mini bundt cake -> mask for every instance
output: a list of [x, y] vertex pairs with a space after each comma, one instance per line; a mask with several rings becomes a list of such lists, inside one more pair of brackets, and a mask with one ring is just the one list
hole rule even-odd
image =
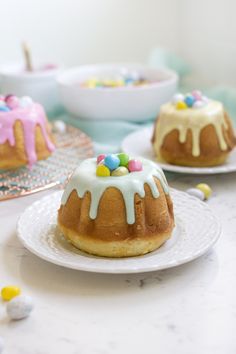
[[110, 257], [124, 257], [141, 255], [153, 251], [162, 245], [171, 235], [174, 225], [173, 205], [169, 193], [168, 185], [163, 172], [157, 165], [148, 160], [130, 160], [125, 153], [115, 155], [102, 155], [104, 160], [92, 158], [83, 161], [76, 170], [66, 186], [58, 213], [58, 225], [65, 237], [74, 245], [80, 249], [94, 255]]
[[23, 97], [20, 99], [12, 95], [5, 96], [0, 96], [0, 169], [12, 169], [27, 165], [30, 167], [38, 160], [45, 159], [53, 152], [55, 148], [49, 125], [43, 108], [39, 103], [34, 103], [30, 97]]
[[188, 94], [184, 96], [180, 94], [175, 95], [172, 102], [163, 105], [160, 110], [155, 126], [152, 140], [154, 151], [159, 161], [164, 161], [171, 164], [177, 165], [199, 167], [216, 166], [224, 163], [229, 155], [230, 151], [235, 147], [236, 141], [231, 121], [221, 102], [210, 100], [202, 95], [200, 91], [193, 91], [192, 94]]

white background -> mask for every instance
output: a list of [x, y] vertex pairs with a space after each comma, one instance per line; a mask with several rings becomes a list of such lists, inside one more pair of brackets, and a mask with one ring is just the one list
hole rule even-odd
[[25, 38], [30, 44], [34, 54], [34, 58], [38, 60], [51, 60], [64, 63], [68, 66], [87, 63], [114, 61], [134, 61], [145, 62], [153, 48], [160, 46], [171, 50], [184, 58], [194, 69], [196, 78], [203, 83], [212, 84], [234, 85], [236, 81], [236, 1], [231, 0], [90, 0], [1, 0], [1, 12], [0, 31], [2, 44], [0, 63], [8, 61], [17, 61], [21, 60], [20, 44]]

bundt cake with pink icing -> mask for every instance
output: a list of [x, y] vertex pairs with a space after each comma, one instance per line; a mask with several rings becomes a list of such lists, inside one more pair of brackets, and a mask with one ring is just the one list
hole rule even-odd
[[65, 188], [58, 214], [58, 225], [67, 240], [80, 249], [94, 255], [110, 257], [124, 257], [141, 255], [153, 251], [162, 245], [166, 240], [170, 238], [174, 227], [174, 218], [172, 202], [167, 182], [161, 168], [151, 161], [144, 159], [129, 159], [126, 154], [114, 154], [85, 160], [77, 168]]
[[14, 169], [26, 165], [30, 167], [38, 160], [46, 159], [54, 151], [55, 147], [49, 124], [43, 108], [40, 104], [33, 102], [30, 97], [26, 97], [19, 98], [13, 95], [4, 96], [0, 96], [0, 169]]

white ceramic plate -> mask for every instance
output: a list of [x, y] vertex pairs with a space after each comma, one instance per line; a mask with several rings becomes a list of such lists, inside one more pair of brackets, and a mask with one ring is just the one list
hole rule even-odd
[[[123, 151], [130, 155], [143, 157], [157, 162], [152, 147], [151, 142], [151, 138], [153, 130], [153, 126], [148, 128], [141, 129], [130, 134], [123, 140], [121, 147]], [[215, 174], [235, 172], [236, 170], [236, 149], [230, 154], [228, 161], [224, 164], [220, 166], [212, 167], [203, 167], [205, 168], [197, 167], [187, 167], [174, 165], [163, 163], [158, 162], [158, 164], [163, 170], [173, 172], [191, 174]]]
[[171, 193], [174, 204], [176, 220], [176, 226], [173, 233], [172, 238], [157, 250], [148, 254], [143, 256], [118, 259], [105, 258], [93, 256], [80, 251], [66, 241], [57, 228], [57, 211], [60, 205], [60, 201], [62, 192], [56, 192], [39, 200], [26, 209], [18, 221], [17, 233], [20, 240], [26, 248], [39, 257], [55, 264], [69, 268], [86, 271], [104, 273], [133, 273], [153, 271], [173, 267], [188, 262], [204, 254], [217, 240], [220, 235], [221, 229], [220, 224], [207, 205], [196, 198], [182, 192], [171, 189]]

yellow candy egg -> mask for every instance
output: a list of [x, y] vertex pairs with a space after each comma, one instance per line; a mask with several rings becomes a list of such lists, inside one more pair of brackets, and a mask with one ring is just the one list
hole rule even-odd
[[212, 190], [210, 186], [209, 185], [204, 183], [199, 183], [201, 184], [196, 185], [196, 188], [200, 190], [204, 193], [205, 199], [209, 199], [212, 194]]
[[111, 173], [110, 172], [109, 168], [104, 165], [100, 164], [99, 166], [98, 164], [96, 171], [96, 175], [100, 177], [109, 177]]
[[188, 107], [186, 103], [182, 101], [180, 101], [176, 103], [176, 108], [180, 110], [183, 109], [187, 109]]
[[2, 300], [9, 301], [15, 297], [19, 295], [20, 295], [21, 291], [22, 290], [18, 287], [14, 286], [7, 286], [3, 288], [2, 287], [1, 294], [2, 297], [4, 299]]
[[86, 84], [88, 85], [85, 85], [89, 88], [95, 88], [98, 82], [99, 81], [95, 78], [92, 78], [88, 80]]

